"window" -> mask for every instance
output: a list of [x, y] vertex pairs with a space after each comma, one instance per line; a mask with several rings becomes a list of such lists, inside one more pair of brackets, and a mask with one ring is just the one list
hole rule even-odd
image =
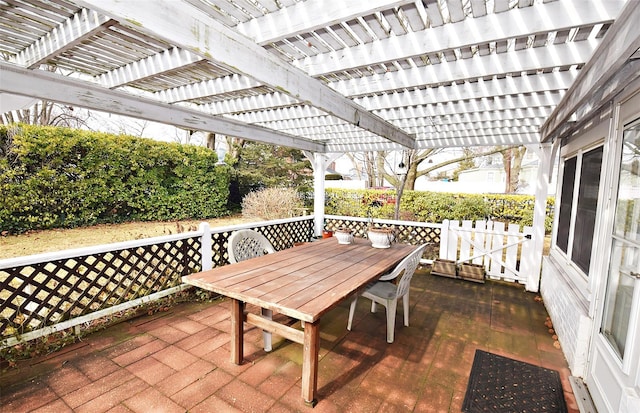
[[602, 146], [596, 148], [565, 160], [564, 165], [561, 191], [556, 240], [556, 246], [561, 250], [588, 276], [589, 271], [592, 243], [594, 232], [603, 150]]
[[556, 243], [559, 248], [566, 253], [568, 252], [568, 246], [569, 232], [571, 221], [571, 212], [573, 201], [573, 192], [575, 179], [576, 161], [575, 157], [565, 161], [562, 185], [561, 201], [560, 203], [558, 223], [558, 230]]
[[624, 130], [615, 216], [614, 226], [612, 236], [612, 251], [609, 269], [604, 318], [603, 332], [620, 358], [624, 359], [629, 333], [631, 329], [630, 322], [634, 293], [640, 273], [640, 119]]
[[582, 162], [581, 173], [574, 230], [572, 256], [572, 260], [588, 275], [590, 263], [592, 243], [596, 216], [596, 210], [598, 202], [598, 193], [603, 152], [602, 146], [583, 155]]

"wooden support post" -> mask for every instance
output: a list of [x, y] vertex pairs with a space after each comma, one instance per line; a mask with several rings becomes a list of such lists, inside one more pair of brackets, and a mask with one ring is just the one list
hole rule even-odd
[[302, 369], [302, 397], [306, 405], [314, 406], [317, 402], [317, 389], [318, 367], [319, 341], [320, 341], [319, 330], [320, 320], [312, 323], [309, 322], [305, 323], [304, 332], [303, 364]]
[[239, 366], [243, 361], [243, 336], [244, 302], [232, 298], [231, 303], [231, 361]]

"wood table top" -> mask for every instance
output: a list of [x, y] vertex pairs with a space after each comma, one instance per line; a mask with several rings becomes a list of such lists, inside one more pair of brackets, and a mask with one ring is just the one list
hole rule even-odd
[[333, 237], [309, 243], [237, 263], [197, 273], [183, 277], [183, 282], [245, 302], [269, 309], [306, 322], [314, 322], [349, 296], [391, 270], [417, 247], [410, 245], [394, 244], [388, 249], [372, 248], [368, 240], [356, 238], [355, 243], [348, 245], [338, 244], [337, 239]]

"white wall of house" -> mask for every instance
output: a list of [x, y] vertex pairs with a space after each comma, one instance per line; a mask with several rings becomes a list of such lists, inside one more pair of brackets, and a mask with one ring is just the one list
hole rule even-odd
[[[613, 234], [618, 182], [628, 183], [629, 179], [638, 179], [627, 176], [628, 172], [621, 171], [622, 131], [626, 122], [640, 119], [640, 80], [635, 82], [632, 89], [626, 90], [614, 99], [611, 110], [607, 116], [601, 116], [578, 133], [563, 141], [560, 151], [560, 161], [556, 199], [556, 213], [550, 253], [543, 261], [540, 290], [572, 374], [585, 379], [598, 412], [630, 413], [640, 411], [640, 317], [632, 315], [640, 311], [640, 280], [635, 281], [634, 305], [629, 307], [629, 331], [623, 356], [617, 355], [605, 324], [607, 288], [616, 287], [608, 279], [617, 277], [614, 270], [615, 260], [612, 244], [616, 238]], [[591, 213], [580, 207], [581, 199], [590, 198], [595, 215], [590, 224], [584, 218]], [[638, 203], [640, 187], [632, 188], [620, 196]], [[637, 242], [631, 241], [631, 247], [624, 253], [637, 256], [630, 266], [637, 265], [640, 273]], [[594, 159], [601, 159], [598, 169], [600, 185], [588, 187], [588, 183], [594, 181]], [[624, 215], [633, 214], [632, 220], [639, 220], [638, 211], [631, 210]], [[585, 232], [584, 227], [590, 225], [594, 230]], [[572, 212], [563, 216], [563, 210]]]

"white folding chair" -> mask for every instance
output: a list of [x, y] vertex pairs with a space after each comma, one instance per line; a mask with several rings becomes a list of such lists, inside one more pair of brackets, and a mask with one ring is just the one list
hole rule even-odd
[[[384, 306], [386, 310], [387, 326], [387, 343], [393, 343], [394, 339], [395, 319], [398, 299], [403, 298], [404, 322], [404, 326], [409, 326], [409, 292], [410, 282], [422, 256], [426, 245], [422, 245], [414, 251], [400, 262], [393, 271], [381, 277], [380, 280], [368, 286], [361, 296], [372, 300], [371, 312], [376, 312], [376, 304], [380, 304]], [[347, 329], [351, 331], [354, 314], [358, 298], [357, 294], [351, 303]], [[385, 281], [397, 278], [401, 273], [402, 275], [397, 284]]]

